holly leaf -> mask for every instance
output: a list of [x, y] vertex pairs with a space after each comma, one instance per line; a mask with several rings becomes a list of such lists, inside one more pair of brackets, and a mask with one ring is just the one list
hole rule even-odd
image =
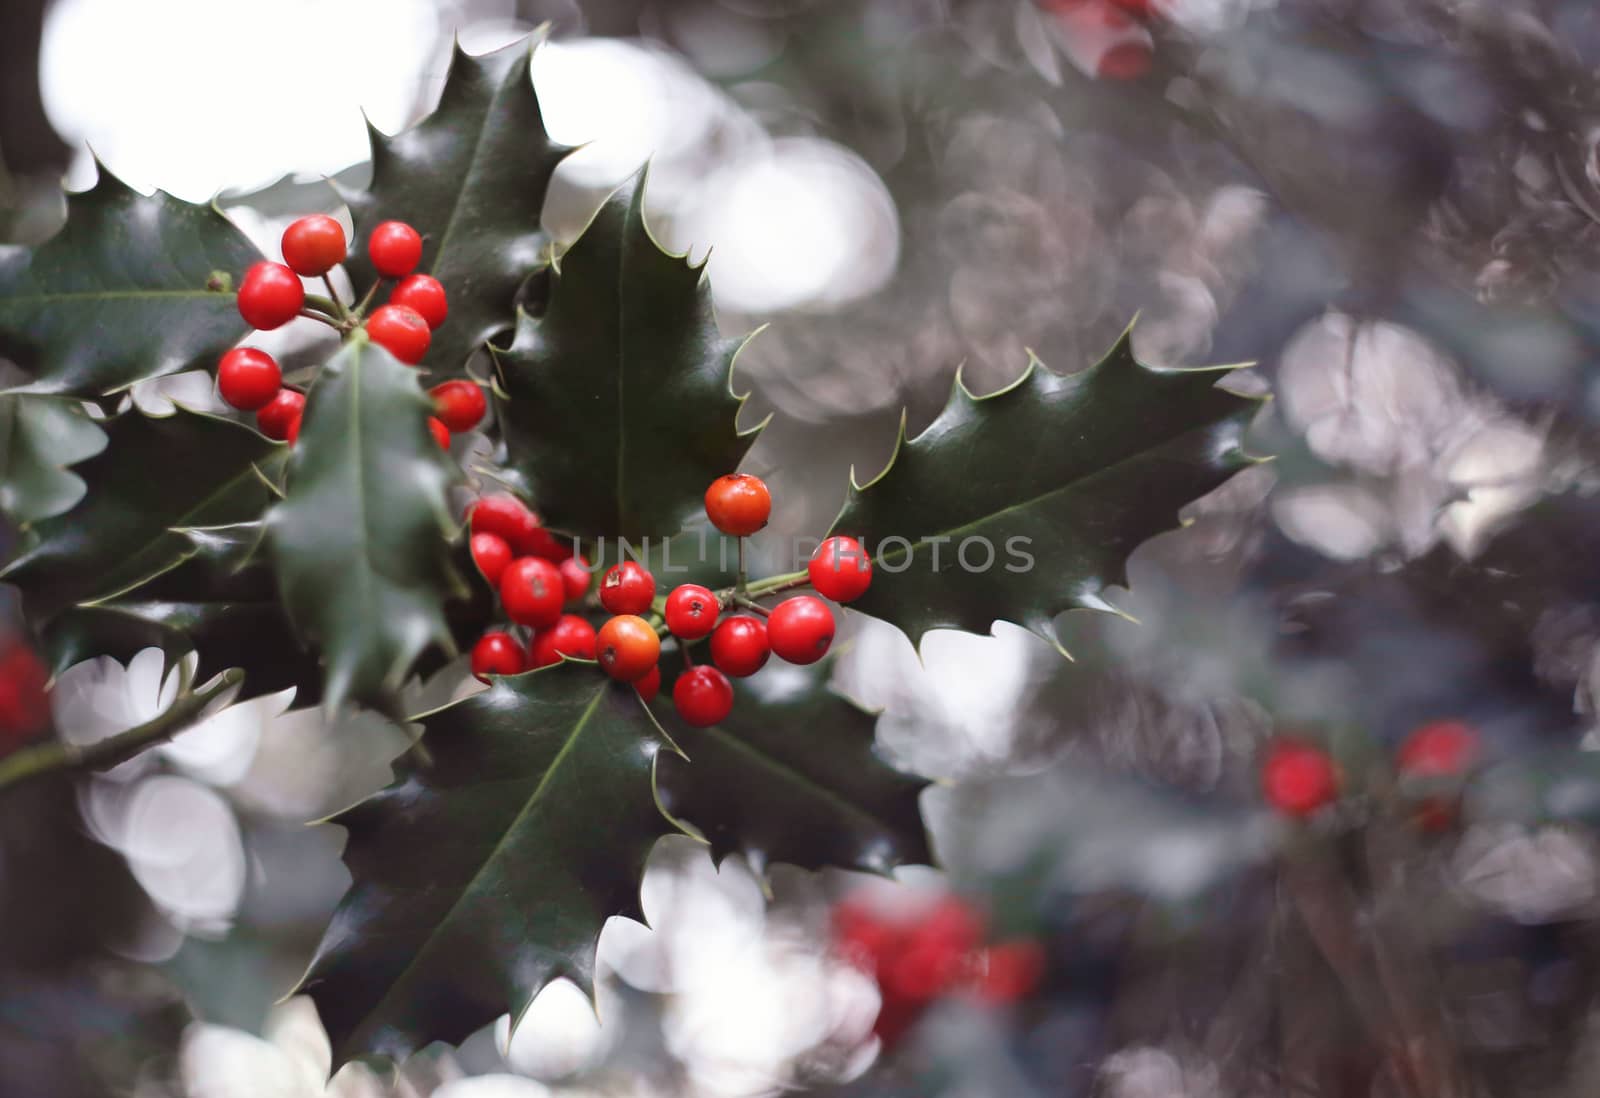
[[320, 661], [300, 644], [279, 602], [275, 576], [259, 548], [264, 528], [260, 522], [173, 531], [188, 543], [184, 555], [167, 568], [118, 593], [59, 615], [43, 630], [42, 643], [56, 671], [94, 656], [109, 655], [125, 663], [144, 648], [159, 647], [173, 662], [193, 651], [198, 657], [194, 680], [201, 683], [230, 668], [242, 668], [247, 675], [238, 695], [238, 701], [294, 688], [296, 706], [316, 704], [323, 684]]
[[410, 754], [397, 761], [395, 783], [333, 819], [349, 831], [344, 859], [353, 877], [301, 986], [316, 1002], [333, 1047], [335, 1067], [359, 1055], [386, 1056], [398, 1061], [434, 1039], [456, 1043], [509, 1009], [518, 1016], [548, 982], [564, 976], [592, 993], [595, 947], [604, 922], [615, 914], [643, 920], [637, 890], [654, 840], [674, 829], [656, 805], [652, 789], [653, 762], [666, 740], [633, 689], [609, 681], [590, 663], [565, 663], [493, 682], [492, 688], [421, 717], [426, 765]]
[[80, 403], [71, 400], [0, 393], [0, 510], [15, 524], [28, 524], [69, 510], [83, 495], [85, 487], [82, 478], [65, 470], [103, 450], [107, 443], [106, 433], [88, 417]]
[[548, 137], [529, 70], [534, 39], [526, 39], [476, 58], [456, 47], [437, 110], [414, 126], [391, 137], [371, 130], [372, 180], [367, 190], [340, 189], [352, 213], [358, 244], [346, 266], [359, 291], [376, 278], [363, 244], [374, 226], [389, 219], [408, 222], [425, 236], [420, 268], [442, 282], [449, 296], [449, 318], [433, 337], [427, 364], [440, 375], [460, 375], [470, 354], [514, 324], [517, 292], [531, 272], [545, 262], [548, 241], [541, 228], [542, 210], [551, 175], [570, 149]]
[[744, 341], [721, 339], [715, 324], [709, 287], [700, 268], [662, 250], [650, 236], [643, 217], [644, 173], [609, 196], [590, 225], [555, 265], [547, 308], [538, 319], [521, 312], [510, 349], [491, 349], [503, 392], [497, 396], [510, 481], [537, 504], [551, 527], [582, 535], [636, 538], [673, 535], [701, 508], [706, 485], [717, 476], [733, 471], [761, 428], [740, 432], [735, 422], [743, 400], [730, 389], [731, 365]]
[[1241, 437], [1260, 402], [1214, 386], [1225, 370], [1169, 370], [1146, 367], [1132, 355], [1130, 329], [1099, 364], [1075, 375], [1056, 375], [1035, 359], [1012, 386], [978, 399], [958, 381], [945, 410], [914, 440], [900, 439], [889, 465], [863, 487], [852, 477], [847, 499], [832, 532], [859, 537], [875, 564], [872, 587], [852, 607], [897, 625], [917, 643], [927, 630], [947, 627], [985, 633], [997, 619], [1016, 622], [1058, 645], [1054, 617], [1071, 609], [1112, 610], [1103, 593], [1111, 586], [1126, 586], [1126, 559], [1141, 542], [1179, 524], [1178, 510], [1256, 461], [1242, 450]]
[[207, 367], [246, 332], [232, 288], [260, 254], [215, 206], [186, 203], [159, 191], [144, 197], [103, 168], [93, 189], [68, 197], [68, 219], [61, 231], [36, 248], [0, 247], [0, 352], [32, 373], [33, 380], [19, 391], [89, 397], [120, 391], [138, 381], [198, 367]]
[[446, 489], [459, 474], [434, 441], [425, 423], [433, 408], [419, 385], [417, 373], [359, 334], [324, 366], [308, 396], [300, 434], [288, 466], [286, 498], [268, 513], [269, 545], [284, 604], [299, 633], [322, 651], [326, 669], [324, 704], [330, 709], [350, 697], [383, 706], [429, 642], [453, 649], [442, 605], [466, 591], [450, 562], [450, 543], [457, 531], [447, 509]]
[[177, 528], [250, 522], [259, 518], [272, 493], [268, 480], [284, 447], [231, 420], [180, 408], [168, 417], [148, 417], [133, 409], [105, 423], [106, 448], [74, 468], [87, 487], [83, 499], [70, 510], [38, 522], [29, 530], [19, 554], [0, 572], [0, 579], [21, 587], [31, 617], [38, 623], [67, 606], [109, 595], [172, 566], [190, 551], [189, 541]]
[[928, 781], [891, 768], [877, 756], [874, 746], [875, 715], [829, 689], [827, 664], [808, 667], [773, 666], [742, 682], [732, 715], [718, 725], [702, 731], [671, 725], [692, 761], [664, 754], [658, 762], [658, 787], [663, 809], [704, 835], [718, 864], [731, 853], [743, 852], [758, 872], [774, 861], [815, 870], [829, 865], [884, 874], [901, 864], [933, 864], [917, 802]]

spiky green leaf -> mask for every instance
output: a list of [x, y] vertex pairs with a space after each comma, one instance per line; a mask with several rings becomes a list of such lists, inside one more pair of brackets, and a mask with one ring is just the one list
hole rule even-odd
[[181, 408], [168, 417], [148, 417], [132, 409], [104, 424], [108, 444], [100, 453], [74, 467], [86, 486], [84, 498], [70, 510], [39, 522], [28, 531], [16, 557], [0, 573], [0, 580], [21, 587], [30, 616], [38, 623], [71, 604], [107, 596], [174, 565], [191, 547], [178, 528], [252, 522], [260, 517], [271, 495], [268, 480], [284, 447], [233, 421]]
[[417, 372], [359, 334], [324, 366], [308, 396], [301, 432], [288, 467], [286, 497], [267, 515], [269, 544], [285, 607], [300, 634], [322, 651], [326, 667], [325, 702], [330, 708], [349, 698], [383, 705], [430, 642], [452, 647], [444, 612], [445, 601], [466, 592], [450, 561], [450, 543], [457, 530], [448, 512], [446, 490], [460, 472], [438, 448], [425, 424], [432, 408], [418, 381]]
[[374, 226], [389, 219], [409, 223], [425, 236], [421, 268], [443, 283], [449, 298], [449, 319], [434, 335], [426, 365], [438, 375], [459, 375], [471, 354], [491, 338], [513, 327], [517, 292], [531, 272], [546, 262], [547, 240], [541, 228], [541, 214], [551, 175], [570, 150], [548, 137], [530, 75], [530, 57], [535, 41], [526, 39], [489, 54], [471, 57], [457, 46], [437, 109], [415, 126], [391, 137], [371, 131], [372, 181], [366, 190], [341, 189], [353, 215], [357, 243], [347, 267], [359, 292], [376, 276], [365, 253], [365, 240]]
[[733, 360], [743, 342], [720, 337], [702, 269], [662, 250], [650, 236], [643, 215], [644, 178], [642, 174], [609, 197], [587, 229], [557, 263], [545, 312], [537, 318], [521, 313], [511, 348], [493, 352], [504, 396], [497, 400], [511, 480], [538, 504], [550, 526], [585, 536], [637, 538], [671, 536], [700, 508], [707, 483], [735, 469], [760, 427], [741, 433], [735, 424], [742, 401], [729, 386]]
[[247, 672], [238, 700], [295, 688], [294, 705], [315, 705], [322, 688], [321, 666], [315, 655], [300, 644], [278, 600], [276, 580], [260, 548], [263, 526], [257, 522], [229, 526], [175, 530], [187, 543], [185, 554], [168, 568], [102, 600], [60, 614], [43, 632], [43, 644], [57, 670], [93, 656], [110, 655], [125, 663], [145, 647], [159, 647], [173, 660], [193, 652], [197, 657], [195, 680], [201, 682], [235, 666]]
[[645, 861], [656, 838], [673, 830], [654, 802], [651, 771], [664, 739], [633, 689], [609, 681], [591, 664], [570, 663], [496, 681], [491, 688], [421, 718], [426, 764], [410, 754], [398, 760], [394, 784], [333, 819], [349, 832], [344, 858], [353, 878], [301, 986], [315, 1000], [332, 1042], [336, 1065], [358, 1056], [401, 1058], [434, 1040], [457, 1042], [508, 1010], [518, 1015], [547, 983], [563, 976], [591, 990], [596, 945], [603, 923], [614, 914], [642, 919], [638, 893]]
[[0, 511], [15, 524], [28, 524], [69, 510], [84, 494], [83, 479], [66, 469], [102, 451], [107, 443], [106, 433], [89, 418], [81, 404], [72, 400], [4, 393], [0, 398]]
[[873, 747], [876, 716], [828, 688], [826, 664], [803, 668], [777, 664], [741, 683], [731, 717], [708, 730], [682, 729], [674, 718], [669, 725], [690, 758], [663, 755], [658, 776], [662, 808], [704, 835], [718, 861], [735, 852], [743, 853], [758, 870], [776, 861], [814, 870], [830, 866], [885, 873], [901, 864], [931, 864], [932, 858], [919, 809], [919, 795], [929, 782], [887, 766]]
[[936, 627], [986, 632], [996, 620], [1011, 620], [1055, 642], [1054, 617], [1071, 609], [1107, 610], [1106, 589], [1126, 585], [1125, 560], [1141, 542], [1178, 524], [1178, 510], [1252, 463], [1240, 440], [1260, 402], [1216, 387], [1221, 370], [1161, 370], [1137, 362], [1127, 333], [1100, 363], [1076, 375], [1057, 375], [1036, 361], [1008, 388], [978, 399], [958, 383], [947, 406], [928, 428], [912, 440], [901, 439], [890, 464], [864, 487], [853, 482], [832, 532], [859, 537], [876, 564], [871, 588], [853, 607], [899, 626], [915, 641]]
[[23, 391], [89, 397], [121, 390], [140, 380], [213, 364], [213, 360], [246, 333], [233, 292], [247, 267], [261, 257], [243, 234], [213, 206], [186, 203], [160, 192], [144, 197], [101, 168], [98, 183], [89, 191], [69, 196], [67, 224], [39, 247], [0, 247], [0, 351], [34, 375]]

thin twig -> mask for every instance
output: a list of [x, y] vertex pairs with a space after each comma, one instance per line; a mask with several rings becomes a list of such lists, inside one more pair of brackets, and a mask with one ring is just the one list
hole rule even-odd
[[200, 691], [190, 691], [185, 669], [177, 698], [164, 712], [147, 722], [94, 743], [81, 745], [57, 741], [22, 750], [0, 760], [0, 791], [34, 777], [58, 771], [83, 769], [98, 771], [108, 770], [173, 737], [195, 722], [214, 699], [243, 681], [244, 671], [234, 668], [224, 672], [213, 684]]
[[321, 276], [328, 293], [328, 300], [332, 303], [334, 315], [342, 321], [348, 318], [348, 311], [339, 296], [329, 274], [325, 273]]

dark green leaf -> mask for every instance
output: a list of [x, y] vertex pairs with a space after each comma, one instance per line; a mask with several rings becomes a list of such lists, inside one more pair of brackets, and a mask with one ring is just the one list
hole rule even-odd
[[66, 227], [38, 248], [0, 248], [0, 351], [35, 375], [23, 391], [95, 396], [123, 389], [140, 380], [213, 364], [213, 360], [246, 333], [233, 292], [246, 268], [261, 257], [245, 237], [213, 206], [188, 204], [160, 192], [146, 198], [101, 168], [95, 188], [69, 197]]
[[301, 634], [320, 649], [326, 664], [325, 701], [330, 708], [349, 697], [380, 704], [389, 696], [430, 641], [451, 647], [443, 609], [446, 600], [465, 591], [450, 562], [450, 541], [456, 531], [447, 509], [446, 490], [458, 472], [433, 441], [426, 424], [432, 406], [420, 388], [417, 373], [359, 334], [324, 367], [308, 397], [301, 431], [289, 464], [286, 498], [268, 514], [269, 538], [284, 605]]
[[873, 586], [853, 607], [899, 626], [916, 642], [931, 628], [987, 631], [996, 620], [1013, 621], [1055, 642], [1054, 617], [1067, 609], [1110, 609], [1103, 592], [1113, 585], [1126, 586], [1125, 560], [1141, 542], [1178, 524], [1178, 510], [1252, 463], [1239, 441], [1260, 402], [1214, 387], [1222, 370], [1156, 370], [1136, 362], [1127, 333], [1099, 364], [1076, 375], [1058, 376], [1034, 360], [1014, 385], [979, 399], [958, 383], [947, 407], [923, 433], [908, 442], [902, 437], [888, 467], [864, 487], [853, 482], [833, 532], [859, 537], [875, 562]]
[[107, 448], [75, 468], [87, 486], [85, 497], [71, 510], [37, 523], [0, 578], [21, 588], [31, 615], [37, 623], [70, 604], [107, 596], [173, 565], [189, 551], [189, 541], [174, 528], [251, 522], [261, 517], [271, 493], [261, 467], [271, 469], [284, 448], [237, 422], [181, 408], [168, 417], [149, 417], [131, 410], [105, 423]]
[[569, 663], [497, 681], [490, 689], [422, 717], [427, 766], [407, 755], [396, 764], [396, 783], [333, 819], [349, 832], [344, 858], [353, 877], [302, 985], [316, 1003], [333, 1045], [335, 1066], [363, 1054], [402, 1058], [433, 1040], [459, 1041], [508, 1010], [518, 1015], [547, 983], [563, 976], [591, 990], [595, 946], [604, 922], [614, 914], [642, 918], [637, 891], [653, 841], [674, 829], [656, 805], [652, 789], [653, 762], [663, 742], [658, 728], [632, 688], [610, 682], [592, 664]]
[[66, 216], [66, 196], [57, 179], [41, 177], [11, 177], [0, 164], [0, 244], [38, 245], [60, 230]]
[[276, 579], [259, 548], [263, 524], [250, 524], [173, 531], [189, 543], [184, 556], [169, 568], [103, 600], [68, 611], [54, 619], [43, 632], [43, 643], [56, 670], [95, 656], [110, 655], [125, 663], [144, 647], [159, 647], [173, 659], [197, 652], [196, 682], [204, 682], [228, 668], [238, 667], [247, 672], [239, 701], [294, 687], [296, 706], [315, 705], [323, 688], [320, 662], [299, 643], [278, 600]]
[[733, 852], [743, 852], [758, 870], [779, 861], [810, 869], [832, 866], [884, 873], [903, 863], [929, 864], [932, 860], [917, 801], [928, 782], [885, 765], [873, 749], [876, 716], [829, 689], [826, 664], [809, 667], [773, 666], [739, 684], [736, 705], [729, 719], [710, 729], [674, 731], [692, 761], [665, 754], [657, 764], [662, 808], [705, 835], [718, 862]]
[[15, 524], [28, 524], [69, 510], [83, 495], [84, 481], [65, 469], [100, 452], [107, 444], [106, 434], [88, 416], [79, 402], [64, 399], [7, 394], [0, 395], [0, 510]]
[[735, 423], [742, 401], [730, 388], [730, 371], [741, 341], [721, 339], [714, 322], [710, 292], [699, 268], [663, 251], [650, 236], [643, 217], [643, 174], [609, 198], [586, 230], [558, 262], [546, 311], [537, 319], [522, 313], [510, 350], [493, 352], [506, 398], [497, 400], [512, 480], [536, 502], [551, 526], [581, 535], [636, 538], [674, 535], [701, 507], [706, 486], [714, 477], [733, 471], [761, 428], [740, 433]]
[[547, 188], [556, 166], [570, 150], [548, 138], [530, 75], [531, 39], [476, 58], [456, 49], [437, 110], [418, 124], [390, 138], [372, 131], [372, 183], [368, 190], [343, 192], [353, 217], [357, 244], [347, 267], [359, 294], [376, 277], [364, 250], [370, 230], [387, 219], [412, 224], [426, 239], [421, 267], [443, 283], [449, 297], [449, 319], [434, 336], [426, 364], [440, 375], [458, 375], [474, 350], [514, 325], [516, 292], [531, 272], [546, 261], [547, 241], [539, 225]]

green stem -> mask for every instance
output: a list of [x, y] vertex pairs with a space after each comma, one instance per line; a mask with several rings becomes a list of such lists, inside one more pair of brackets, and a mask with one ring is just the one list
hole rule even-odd
[[316, 320], [342, 332], [346, 330], [342, 324], [325, 313], [311, 309], [302, 309], [298, 315], [304, 318]]
[[63, 770], [108, 770], [173, 737], [195, 722], [214, 699], [243, 681], [245, 672], [237, 668], [226, 670], [211, 686], [199, 691], [190, 691], [187, 668], [182, 668], [178, 696], [168, 709], [150, 721], [91, 744], [80, 745], [57, 741], [22, 750], [0, 760], [0, 790], [38, 776]]
[[756, 598], [807, 585], [809, 581], [808, 571], [803, 570], [771, 577], [749, 584], [742, 594], [750, 598]]
[[355, 319], [363, 317], [367, 309], [371, 304], [375, 297], [381, 284], [381, 280], [376, 280], [369, 288], [354, 308], [351, 314]]
[[328, 299], [332, 306], [332, 314], [342, 321], [348, 318], [348, 311], [340, 299], [329, 275], [325, 273], [321, 278], [328, 291]]
[[737, 540], [738, 552], [738, 559], [735, 592], [736, 596], [742, 596], [747, 593], [748, 583], [746, 560], [746, 540], [743, 536]]
[[770, 615], [770, 611], [759, 603], [752, 599], [744, 596], [735, 595], [733, 600], [734, 604], [742, 608], [752, 611], [762, 617], [766, 617]]
[[326, 315], [331, 318], [338, 318], [344, 310], [334, 299], [317, 294], [308, 293], [303, 296], [305, 305]]

